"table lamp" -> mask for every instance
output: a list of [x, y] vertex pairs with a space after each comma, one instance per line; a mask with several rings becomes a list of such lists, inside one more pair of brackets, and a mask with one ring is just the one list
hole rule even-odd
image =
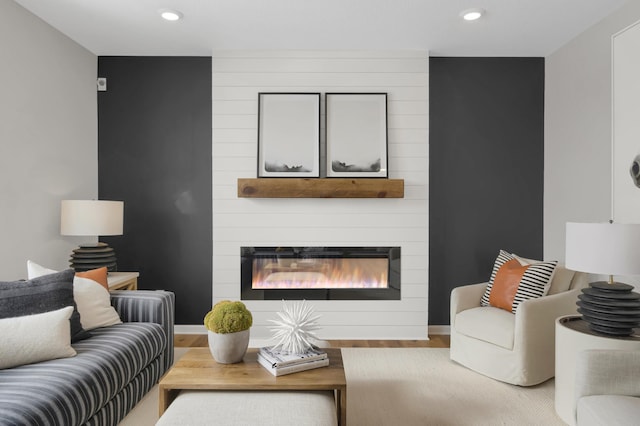
[[[61, 204], [61, 235], [74, 236], [110, 236], [123, 234], [123, 215], [124, 203], [120, 201], [90, 200], [63, 200]], [[76, 272], [85, 271], [107, 266], [108, 271], [117, 271], [117, 265], [115, 251], [105, 243], [97, 242], [98, 243], [81, 244], [78, 249], [73, 250], [70, 261], [70, 265]]]
[[599, 223], [575, 223], [567, 222], [566, 227], [566, 251], [565, 262], [568, 269], [582, 272], [605, 275], [609, 275], [609, 281], [599, 281], [590, 283], [578, 297], [578, 310], [592, 331], [612, 335], [627, 336], [633, 333], [633, 328], [640, 327], [640, 294], [632, 291], [634, 287], [628, 284], [614, 282], [613, 275], [640, 275], [640, 224]]

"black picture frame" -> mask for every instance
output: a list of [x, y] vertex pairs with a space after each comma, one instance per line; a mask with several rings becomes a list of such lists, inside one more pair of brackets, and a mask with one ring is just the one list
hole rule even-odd
[[257, 177], [282, 177], [315, 178], [320, 176], [320, 120], [321, 115], [320, 102], [321, 93], [277, 92], [259, 92], [258, 97], [258, 134]]
[[388, 130], [387, 107], [387, 93], [326, 93], [325, 98], [326, 158], [326, 177], [359, 177], [388, 178]]

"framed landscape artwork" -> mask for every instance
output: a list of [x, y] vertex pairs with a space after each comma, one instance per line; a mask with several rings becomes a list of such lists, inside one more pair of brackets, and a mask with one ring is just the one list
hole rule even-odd
[[319, 177], [320, 173], [320, 93], [259, 93], [258, 104], [258, 177]]
[[388, 177], [387, 140], [387, 93], [327, 93], [325, 101], [327, 168], [326, 173], [327, 177], [377, 177], [384, 178]]

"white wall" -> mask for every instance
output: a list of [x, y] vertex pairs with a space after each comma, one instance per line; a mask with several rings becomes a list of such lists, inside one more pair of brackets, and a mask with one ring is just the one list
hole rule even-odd
[[[330, 246], [369, 245], [402, 246], [402, 301], [312, 301], [321, 317], [321, 338], [404, 339], [427, 338], [428, 273], [428, 52], [421, 51], [366, 52], [362, 51], [223, 51], [214, 53], [213, 64], [213, 300], [240, 299], [240, 247], [285, 245]], [[237, 178], [256, 177], [257, 133], [257, 96], [261, 92], [388, 92], [389, 118], [389, 178], [405, 178], [405, 199], [237, 199]], [[268, 320], [276, 318], [275, 312], [281, 309], [281, 302], [248, 301], [248, 305], [254, 315], [252, 338], [269, 338]]]
[[612, 156], [613, 175], [612, 214], [615, 223], [640, 223], [640, 191], [630, 174], [630, 167], [640, 152], [640, 86], [640, 21], [613, 36], [612, 74], [613, 86], [612, 107], [613, 145]]
[[545, 123], [545, 177], [544, 200], [544, 258], [549, 259], [564, 259], [565, 241], [565, 225], [566, 221], [603, 222], [609, 220], [611, 212], [611, 36], [640, 19], [640, 2], [629, 3], [546, 58]]
[[97, 112], [95, 84], [97, 61], [95, 56], [12, 1], [0, 0], [0, 236], [0, 280], [26, 278], [26, 260], [31, 259], [51, 268], [63, 269], [68, 266], [69, 255], [80, 240], [59, 235], [60, 200], [67, 198], [97, 198]]

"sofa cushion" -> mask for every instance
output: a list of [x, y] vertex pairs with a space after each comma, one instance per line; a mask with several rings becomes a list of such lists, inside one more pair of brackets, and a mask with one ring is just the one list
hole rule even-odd
[[[119, 315], [111, 305], [110, 296], [108, 289], [107, 268], [103, 267], [83, 272], [76, 272], [73, 279], [73, 295], [80, 317], [81, 326], [86, 330], [91, 330], [100, 327], [104, 327], [121, 323]], [[28, 259], [27, 264], [28, 278], [31, 279], [56, 273], [56, 271], [42, 266]]]
[[314, 425], [331, 426], [337, 425], [337, 416], [334, 396], [332, 391], [245, 391], [236, 390], [232, 391], [181, 391], [156, 424], [156, 426], [211, 425], [240, 425], [285, 426]]
[[99, 327], [104, 327], [120, 323], [122, 322], [118, 314], [111, 305], [109, 292], [99, 284], [91, 279], [80, 277], [76, 275], [74, 279], [74, 299], [76, 302], [80, 316], [82, 326], [87, 330], [92, 330]]
[[[558, 263], [553, 274], [547, 293], [547, 295], [552, 295], [567, 291], [571, 288], [571, 285], [576, 272], [565, 268], [564, 265]], [[514, 255], [514, 256], [522, 265], [529, 264], [541, 263], [542, 261], [524, 258]]]
[[454, 327], [458, 333], [502, 347], [509, 350], [513, 349], [515, 324], [515, 315], [503, 309], [488, 306], [486, 307], [478, 307], [466, 310], [457, 314], [455, 318]]
[[78, 272], [78, 270], [75, 274], [75, 278], [86, 278], [95, 282], [101, 285], [105, 289], [109, 292], [108, 277], [108, 271], [107, 267], [102, 267], [100, 268], [94, 269], [86, 271]]
[[[126, 417], [145, 396], [152, 399], [157, 399], [157, 395], [146, 395], [158, 382], [164, 373], [162, 357], [157, 357], [129, 383], [112, 399], [96, 413], [83, 426], [119, 425], [122, 420]], [[136, 423], [135, 419], [141, 420], [138, 414], [132, 416], [133, 420], [127, 419], [126, 424], [139, 426], [143, 424], [142, 422]]]
[[69, 319], [73, 311], [73, 307], [69, 306], [55, 311], [18, 317], [0, 319], [0, 334], [1, 338], [0, 351], [0, 369], [4, 369], [31, 363], [60, 358], [70, 357], [77, 354], [71, 346]]
[[82, 328], [73, 293], [73, 280], [74, 272], [71, 268], [65, 271], [47, 275], [26, 281], [0, 282], [0, 318], [7, 318], [42, 313], [60, 309], [72, 305], [74, 309], [70, 319], [71, 341], [76, 342], [91, 335]]
[[496, 273], [489, 296], [489, 305], [510, 311], [512, 312], [514, 300], [524, 275], [529, 265], [522, 265], [515, 259], [511, 259], [503, 264]]
[[577, 426], [630, 426], [637, 425], [640, 417], [640, 398], [636, 397], [621, 395], [595, 395], [579, 398], [577, 405]]
[[481, 306], [494, 306], [509, 310], [515, 314], [520, 303], [530, 299], [541, 297], [547, 295], [558, 261], [536, 261], [529, 263], [520, 261], [517, 255], [500, 250], [494, 265], [487, 289], [481, 299]]
[[0, 371], [0, 419], [7, 419], [8, 424], [53, 424], [76, 425], [84, 423], [110, 400], [150, 363], [161, 354], [165, 347], [167, 339], [161, 325], [150, 323], [125, 323], [93, 330], [91, 338], [75, 343], [73, 347], [77, 353], [76, 357], [47, 361], [13, 368]]
[[549, 290], [547, 294], [550, 295], [561, 293], [570, 290], [576, 272], [572, 270], [568, 269], [561, 265], [556, 266], [556, 271], [553, 276]]
[[[108, 281], [108, 271], [107, 266], [86, 271], [75, 272], [75, 277], [88, 278], [100, 284], [107, 290], [109, 290]], [[27, 260], [27, 270], [28, 278], [31, 279], [45, 275], [57, 273], [58, 271], [44, 267], [30, 260]]]

